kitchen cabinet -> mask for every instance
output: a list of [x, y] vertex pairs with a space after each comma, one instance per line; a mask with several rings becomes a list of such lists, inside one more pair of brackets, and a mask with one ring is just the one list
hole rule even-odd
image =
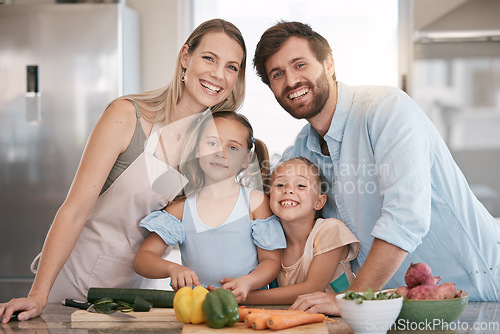
[[494, 216], [500, 217], [500, 179], [497, 173], [500, 166], [500, 79], [500, 21], [497, 16], [500, 11], [500, 1], [492, 0], [460, 0], [439, 2], [423, 0], [400, 0], [400, 70], [402, 86], [422, 108], [434, 123], [446, 142], [455, 160], [463, 172], [476, 196]]

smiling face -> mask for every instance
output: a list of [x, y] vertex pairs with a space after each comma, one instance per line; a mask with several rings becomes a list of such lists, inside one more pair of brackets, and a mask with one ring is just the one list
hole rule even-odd
[[269, 86], [273, 92], [276, 99], [285, 110], [292, 116], [298, 119], [309, 119], [317, 115], [322, 111], [326, 104], [330, 95], [330, 87], [333, 82], [332, 76], [334, 72], [333, 67], [333, 59], [328, 56], [324, 63], [319, 62], [312, 51], [307, 40], [303, 38], [293, 36], [288, 39], [276, 53], [269, 57], [265, 64], [266, 72], [270, 82]]
[[243, 124], [233, 119], [227, 118], [214, 118], [214, 120], [209, 122], [204, 129], [200, 137], [197, 154], [200, 166], [205, 176], [205, 185], [208, 185], [225, 180], [229, 178], [234, 178], [242, 169], [246, 167], [251, 157], [247, 143], [249, 134], [247, 129]]
[[188, 45], [184, 45], [181, 51], [181, 66], [186, 69], [184, 82], [185, 86], [184, 93], [179, 104], [187, 104], [191, 109], [204, 110], [205, 108], [213, 106], [225, 100], [231, 93], [237, 81], [244, 54], [243, 50], [239, 44], [233, 39], [223, 32], [209, 32], [204, 35], [199, 45], [190, 54]]
[[318, 172], [303, 161], [292, 159], [281, 164], [273, 171], [271, 183], [270, 200], [271, 209], [275, 215], [279, 217], [282, 222], [287, 222], [308, 220], [313, 221], [317, 210], [321, 210], [326, 202], [326, 195], [320, 193], [320, 178], [316, 173]]

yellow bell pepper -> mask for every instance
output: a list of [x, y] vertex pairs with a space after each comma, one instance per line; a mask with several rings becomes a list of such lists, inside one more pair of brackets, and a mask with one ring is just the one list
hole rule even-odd
[[190, 323], [195, 324], [199, 324], [205, 322], [202, 309], [202, 304], [205, 299], [206, 294], [209, 292], [207, 289], [202, 286], [198, 286], [194, 288], [188, 287], [183, 287], [177, 291], [174, 298], [173, 305], [176, 317], [178, 321], [188, 324]]

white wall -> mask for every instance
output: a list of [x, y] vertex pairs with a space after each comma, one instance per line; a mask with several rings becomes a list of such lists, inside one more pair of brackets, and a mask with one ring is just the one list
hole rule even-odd
[[183, 10], [178, 7], [183, 5], [177, 0], [127, 0], [126, 4], [139, 13], [141, 24], [141, 52], [142, 90], [145, 91], [155, 89], [164, 86], [170, 82], [173, 72], [177, 54], [185, 38], [180, 40], [181, 36], [178, 27], [180, 26], [178, 13]]

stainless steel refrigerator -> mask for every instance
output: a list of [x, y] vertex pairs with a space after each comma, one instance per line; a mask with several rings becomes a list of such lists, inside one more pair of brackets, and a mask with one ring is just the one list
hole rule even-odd
[[139, 15], [121, 3], [77, 4], [14, 5], [0, 5], [0, 302], [28, 294], [34, 275], [29, 270], [30, 262], [41, 249], [46, 234], [57, 210], [64, 200], [77, 168], [87, 138], [101, 113], [109, 102], [120, 95], [140, 91], [139, 62], [140, 49], [139, 40]]

